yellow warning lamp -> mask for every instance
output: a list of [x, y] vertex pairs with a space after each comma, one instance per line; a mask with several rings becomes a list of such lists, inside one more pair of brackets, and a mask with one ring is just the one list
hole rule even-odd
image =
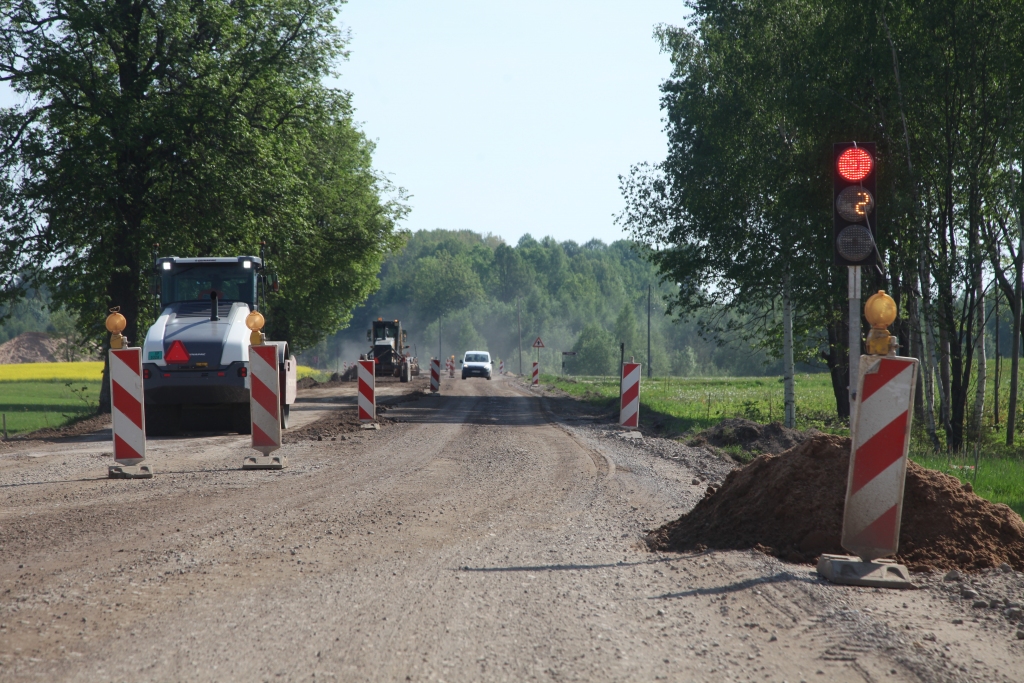
[[897, 344], [896, 338], [890, 335], [887, 328], [897, 318], [897, 307], [895, 301], [883, 291], [880, 290], [865, 302], [864, 315], [872, 327], [866, 341], [867, 352], [871, 355], [894, 355]]
[[246, 326], [251, 330], [250, 341], [251, 345], [262, 345], [265, 341], [265, 334], [261, 331], [264, 326], [265, 322], [264, 316], [258, 311], [253, 311], [246, 317], [245, 322]]
[[127, 323], [126, 318], [119, 312], [120, 306], [109, 309], [109, 314], [106, 319], [105, 324], [107, 331], [111, 333], [110, 342], [111, 349], [121, 349], [128, 345], [128, 341], [121, 333], [125, 328]]

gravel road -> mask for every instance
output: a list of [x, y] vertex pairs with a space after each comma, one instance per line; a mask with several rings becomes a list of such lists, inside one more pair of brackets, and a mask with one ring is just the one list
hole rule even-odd
[[[290, 465], [283, 471], [241, 471], [249, 439], [231, 434], [149, 441], [156, 478], [143, 481], [108, 480], [109, 432], [57, 443], [11, 443], [0, 455], [0, 680], [93, 681], [727, 681], [1024, 681], [1024, 640], [1019, 640], [1010, 605], [1024, 597], [1024, 579], [1019, 573], [995, 571], [946, 582], [941, 575], [915, 575], [920, 591], [885, 591], [828, 585], [808, 566], [787, 564], [753, 551], [653, 555], [643, 543], [644, 532], [689, 510], [732, 466], [707, 452], [660, 439], [625, 440], [607, 420], [565, 397], [528, 391], [514, 378], [443, 381], [441, 394], [394, 404], [386, 428], [284, 444]], [[292, 416], [296, 428], [352, 406], [354, 384], [303, 392]], [[990, 607], [973, 607], [980, 599], [960, 596], [971, 584]], [[409, 385], [386, 385], [384, 395], [403, 394]]]

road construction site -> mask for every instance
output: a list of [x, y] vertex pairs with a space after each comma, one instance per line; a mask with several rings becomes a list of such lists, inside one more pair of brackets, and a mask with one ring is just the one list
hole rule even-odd
[[623, 431], [613, 415], [554, 391], [530, 390], [520, 378], [495, 376], [494, 381], [442, 379], [440, 396], [429, 395], [425, 376], [377, 384], [378, 429], [362, 429], [354, 416], [356, 384], [343, 381], [300, 391], [281, 450], [289, 465], [280, 471], [242, 471], [240, 461], [250, 449], [250, 436], [201, 434], [147, 439], [147, 456], [157, 475], [145, 480], [109, 479], [110, 429], [61, 439], [8, 442], [0, 453], [0, 680], [137, 681], [526, 681], [1024, 681], [1024, 640], [1017, 637], [1024, 577], [1010, 565], [972, 572], [914, 572], [914, 591], [830, 585], [807, 563], [789, 562], [756, 549], [651, 551], [648, 534], [688, 512], [721, 487], [736, 464], [702, 448]]

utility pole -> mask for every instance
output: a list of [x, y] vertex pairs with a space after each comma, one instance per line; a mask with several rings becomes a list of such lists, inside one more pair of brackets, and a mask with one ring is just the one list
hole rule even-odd
[[521, 319], [520, 299], [517, 296], [517, 319], [518, 323], [519, 351], [519, 373], [521, 377], [523, 373], [522, 364], [522, 342]]
[[848, 388], [851, 413], [851, 425], [854, 424], [854, 410], [859, 379], [859, 360], [861, 352], [861, 324], [860, 320], [861, 312], [861, 266], [848, 266], [849, 331], [848, 341], [849, 353], [849, 384]]
[[652, 378], [652, 365], [651, 342], [651, 309], [652, 287], [649, 283], [648, 292], [647, 330], [647, 355], [648, 379]]
[[441, 359], [442, 357], [442, 316], [439, 315], [439, 346], [438, 359]]

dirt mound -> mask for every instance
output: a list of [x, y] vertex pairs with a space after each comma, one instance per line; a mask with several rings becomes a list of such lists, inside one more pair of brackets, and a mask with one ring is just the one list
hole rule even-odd
[[0, 364], [13, 364], [47, 362], [59, 362], [57, 347], [58, 343], [47, 334], [42, 332], [26, 332], [0, 345]]
[[327, 381], [321, 382], [311, 377], [307, 377], [297, 380], [297, 389], [328, 388], [347, 381], [356, 381], [355, 369], [351, 369], [351, 379], [349, 379], [349, 371], [342, 374], [336, 372], [331, 374]]
[[708, 445], [720, 448], [737, 445], [747, 452], [755, 454], [779, 454], [820, 433], [813, 429], [806, 432], [784, 427], [780, 421], [765, 425], [742, 418], [732, 418], [724, 420], [716, 426], [702, 432], [687, 443], [691, 446], [704, 446]]
[[[709, 487], [707, 496], [688, 514], [649, 533], [648, 544], [654, 550], [671, 551], [754, 548], [792, 562], [813, 562], [821, 553], [845, 553], [840, 544], [842, 517], [849, 461], [850, 439], [819, 434], [780, 455], [762, 455], [745, 467], [731, 472], [717, 491]], [[914, 571], [957, 569], [974, 571], [1007, 563], [1024, 572], [1024, 520], [1007, 506], [991, 503], [975, 495], [970, 486], [950, 476], [910, 463], [907, 474], [898, 560]]]

